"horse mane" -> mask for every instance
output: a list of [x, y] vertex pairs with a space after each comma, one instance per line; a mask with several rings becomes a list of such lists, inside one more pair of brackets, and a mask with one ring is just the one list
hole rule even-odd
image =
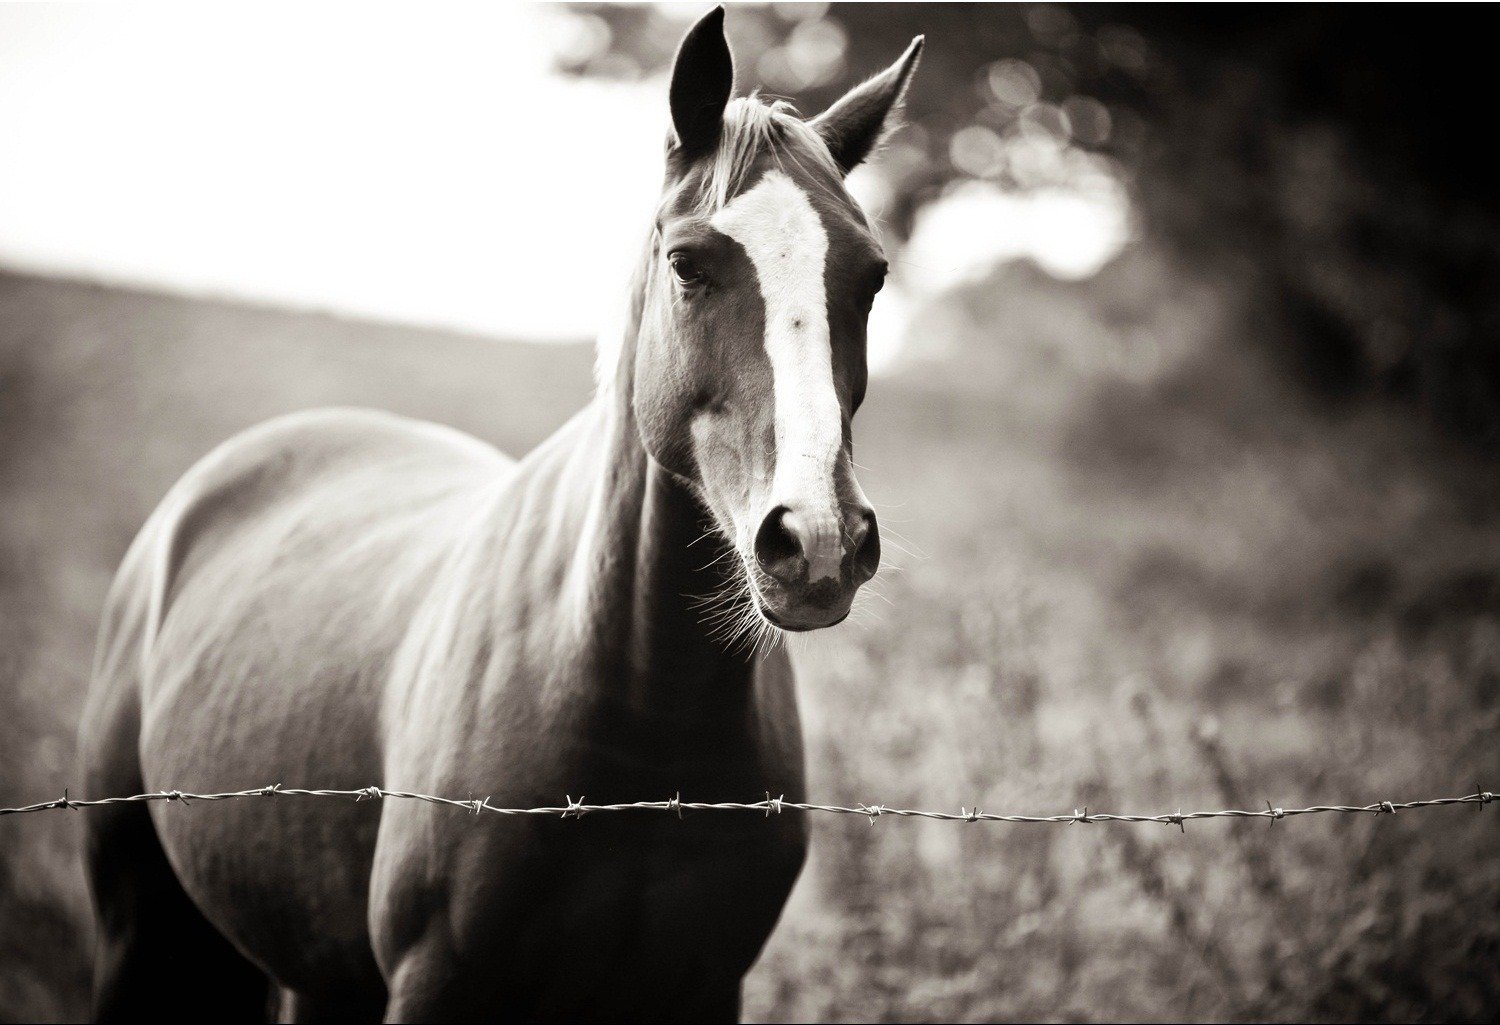
[[[754, 93], [731, 100], [725, 108], [718, 144], [706, 169], [690, 176], [694, 211], [706, 216], [721, 209], [740, 192], [762, 156], [768, 155], [779, 168], [790, 164], [809, 172], [805, 177], [829, 190], [844, 177], [826, 143], [787, 100], [766, 101]], [[640, 325], [644, 267], [638, 267], [633, 275], [624, 311], [600, 334], [596, 349], [595, 382], [597, 391], [612, 388], [624, 342]]]

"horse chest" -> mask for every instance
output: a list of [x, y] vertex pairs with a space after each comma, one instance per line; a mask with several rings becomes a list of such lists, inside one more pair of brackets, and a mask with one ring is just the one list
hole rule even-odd
[[[804, 860], [807, 837], [801, 816], [725, 812], [626, 811], [571, 817], [431, 817], [429, 808], [386, 807], [371, 891], [376, 955], [391, 978], [412, 962], [444, 971], [458, 963], [484, 966], [455, 980], [479, 1005], [495, 1000], [542, 1018], [568, 1018], [590, 1006], [626, 1007], [642, 1018], [734, 993], [772, 930]], [[686, 799], [753, 802], [769, 792], [801, 799], [803, 758], [790, 667], [781, 651], [748, 665], [706, 648], [696, 660], [681, 642], [635, 662], [635, 675], [623, 677], [624, 655], [573, 646], [567, 630], [542, 629], [538, 607], [503, 611], [501, 625], [456, 632], [439, 675], [415, 677], [386, 752], [386, 765], [410, 789], [447, 793], [484, 787], [498, 806], [556, 805], [567, 795], [596, 803], [660, 800], [679, 793]], [[468, 633], [489, 641], [466, 647]]]
[[731, 818], [732, 813], [702, 813], [684, 820], [643, 811], [640, 816], [553, 823], [508, 865], [498, 865], [499, 885], [510, 892], [495, 905], [507, 908], [506, 921], [495, 920], [508, 963], [526, 966], [521, 991], [539, 1006], [565, 1009], [571, 999], [592, 990], [609, 992], [614, 1000], [647, 1007], [658, 998], [689, 999], [707, 986], [735, 984], [757, 957], [799, 872], [807, 842], [801, 819]]
[[628, 947], [644, 942], [647, 946], [692, 948], [736, 927], [746, 911], [765, 902], [782, 900], [801, 861], [805, 844], [799, 831], [760, 821], [751, 829], [719, 822], [680, 822], [673, 818], [645, 829], [617, 830], [607, 839], [582, 837], [573, 852], [571, 877], [553, 893], [550, 903], [565, 931], [577, 928], [616, 934]]
[[[579, 964], [578, 952], [588, 951], [601, 971], [667, 957], [679, 962], [741, 963], [746, 969], [772, 926], [801, 866], [807, 846], [806, 823], [796, 814], [769, 818], [751, 813], [691, 811], [679, 815], [643, 810], [588, 815], [580, 819], [530, 821], [482, 860], [506, 895], [496, 903], [510, 920], [528, 923], [518, 934], [529, 948], [572, 952], [555, 963]], [[769, 786], [796, 799], [801, 795], [801, 752], [783, 751], [774, 738], [725, 735], [717, 743], [680, 743], [658, 736], [651, 745], [632, 745], [633, 758], [587, 759], [563, 771], [590, 801], [607, 802], [658, 799], [675, 793], [715, 800], [754, 800]], [[636, 757], [659, 763], [648, 767], [636, 763]]]

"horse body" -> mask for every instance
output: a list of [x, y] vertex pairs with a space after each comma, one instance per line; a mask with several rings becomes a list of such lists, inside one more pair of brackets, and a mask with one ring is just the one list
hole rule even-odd
[[[803, 798], [803, 752], [790, 664], [783, 649], [733, 644], [744, 630], [813, 629], [839, 622], [879, 558], [873, 515], [853, 479], [848, 425], [864, 391], [863, 325], [884, 263], [840, 176], [864, 156], [905, 85], [917, 48], [810, 126], [749, 100], [725, 113], [733, 78], [719, 9], [688, 34], [673, 79], [668, 185], [614, 358], [593, 402], [520, 463], [457, 431], [383, 414], [347, 410], [294, 414], [225, 443], [178, 482], [134, 542], [111, 589], [80, 738], [90, 793], [237, 790], [279, 781], [288, 787], [354, 789], [372, 785], [525, 807], [579, 800]], [[415, 802], [317, 802], [271, 797], [211, 804], [110, 806], [88, 821], [87, 857], [99, 927], [95, 1003], [101, 1017], [190, 1012], [259, 1018], [272, 981], [287, 1019], [479, 1020], [504, 1013], [529, 1019], [733, 1019], [742, 980], [774, 925], [806, 854], [803, 819], [620, 813], [574, 819], [456, 814]], [[704, 599], [728, 634], [704, 624]]]
[[[646, 458], [584, 443], [609, 418], [590, 408], [517, 467], [489, 448], [433, 426], [357, 411], [294, 415], [233, 440], [189, 473], [146, 527], [123, 567], [102, 645], [93, 716], [119, 715], [120, 694], [139, 694], [139, 784], [147, 789], [237, 789], [259, 779], [312, 787], [366, 786], [484, 796], [508, 807], [555, 803], [567, 792], [605, 802], [694, 792], [758, 799], [769, 786], [795, 800], [801, 793], [801, 743], [785, 653], [753, 663], [709, 647], [681, 644], [695, 590], [648, 596], [636, 616], [606, 635], [571, 600], [630, 608], [642, 571], [690, 586], [708, 556], [690, 549], [702, 516], [681, 486], [653, 475]], [[611, 1007], [725, 1013], [774, 918], [799, 868], [805, 844], [800, 820], [681, 822], [645, 816], [574, 821], [437, 815], [427, 806], [306, 803], [266, 800], [194, 806], [191, 819], [157, 806], [154, 829], [186, 893], [234, 945], [289, 990], [308, 998], [362, 996], [401, 972], [410, 1012], [433, 990], [445, 1009], [503, 1005], [546, 1017], [577, 1016], [609, 992]], [[618, 519], [606, 558], [576, 547], [593, 504], [640, 509]], [[129, 784], [101, 767], [88, 782], [100, 792]], [[466, 995], [452, 992], [453, 975], [483, 980]]]

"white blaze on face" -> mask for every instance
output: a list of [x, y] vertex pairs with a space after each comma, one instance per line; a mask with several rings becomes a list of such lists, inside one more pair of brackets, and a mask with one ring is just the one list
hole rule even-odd
[[802, 190], [780, 171], [770, 171], [751, 189], [732, 200], [710, 220], [713, 227], [743, 246], [756, 271], [764, 301], [764, 343], [773, 374], [775, 411], [776, 465], [770, 504], [787, 506], [798, 520], [807, 544], [810, 580], [838, 576], [841, 557], [838, 503], [834, 490], [834, 466], [842, 445], [842, 416], [834, 386], [825, 279], [828, 238], [819, 215]]

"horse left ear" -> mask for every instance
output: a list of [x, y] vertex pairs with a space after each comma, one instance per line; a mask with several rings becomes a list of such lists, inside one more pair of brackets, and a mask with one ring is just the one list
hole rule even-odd
[[811, 121], [811, 125], [824, 140], [842, 171], [847, 174], [862, 162], [889, 131], [893, 130], [910, 78], [916, 67], [924, 44], [924, 36], [916, 36], [900, 58], [879, 74], [850, 91], [825, 112]]
[[690, 29], [681, 42], [675, 59], [669, 92], [669, 99], [674, 135], [673, 144], [694, 156], [716, 145], [722, 128], [722, 117], [733, 89], [734, 70], [732, 57], [723, 29], [725, 12], [723, 6], [718, 6], [706, 14]]

